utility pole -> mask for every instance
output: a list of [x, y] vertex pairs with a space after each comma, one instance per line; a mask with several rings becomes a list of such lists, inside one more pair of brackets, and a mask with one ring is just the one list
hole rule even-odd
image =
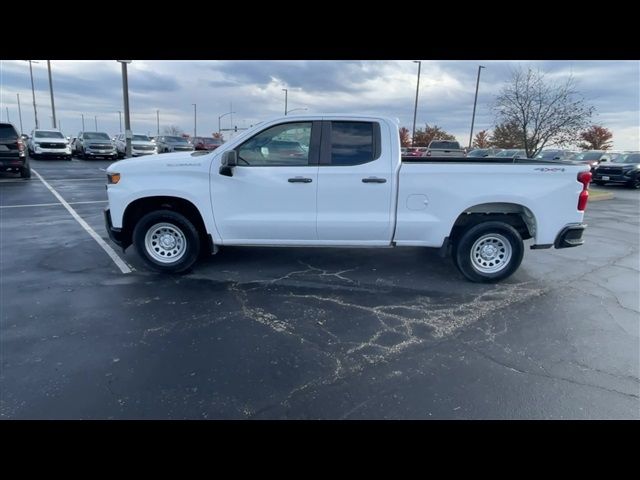
[[81, 114], [82, 120], [82, 130], [84, 133], [85, 129], [84, 114]]
[[20, 97], [18, 92], [17, 94], [18, 110], [19, 114], [20, 128], [20, 133], [23, 134], [22, 118], [21, 114]]
[[415, 136], [416, 120], [418, 103], [419, 89], [420, 76], [421, 68], [421, 61], [414, 61], [414, 63], [418, 63], [418, 71], [417, 82], [415, 102], [414, 111], [413, 123], [412, 138], [411, 145], [414, 146]]
[[193, 104], [192, 104], [194, 108], [194, 139], [197, 135], [197, 107], [195, 103]]
[[98, 131], [97, 116], [98, 115], [94, 116], [95, 126], [95, 130]]
[[287, 115], [288, 103], [288, 89], [283, 89], [281, 90], [285, 92], [285, 109], [284, 107], [285, 116]]
[[157, 116], [157, 136], [159, 136], [159, 109], [156, 110]]
[[7, 122], [10, 123], [9, 115], [9, 111], [7, 106], [6, 109]]
[[53, 119], [53, 128], [56, 129], [57, 127], [55, 108], [53, 89], [52, 80], [51, 67], [50, 60], [47, 60], [48, 73], [50, 92], [51, 100], [51, 104]]
[[480, 75], [481, 73], [481, 69], [486, 67], [479, 65], [478, 69], [475, 96], [473, 110], [472, 118], [470, 135], [468, 148], [471, 149], [473, 133], [475, 116], [479, 85]]
[[119, 117], [119, 132], [122, 133], [122, 112], [120, 111], [118, 111]]
[[131, 141], [132, 135], [130, 123], [129, 101], [128, 88], [127, 65], [132, 60], [118, 60], [122, 66], [123, 90], [124, 105], [125, 123], [125, 136], [126, 142], [125, 157], [130, 159], [131, 155]]

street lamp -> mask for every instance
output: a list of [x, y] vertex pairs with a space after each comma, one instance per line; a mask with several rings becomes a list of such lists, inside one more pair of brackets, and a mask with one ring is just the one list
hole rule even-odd
[[18, 110], [19, 114], [20, 128], [20, 133], [23, 134], [22, 118], [21, 114], [20, 97], [18, 92], [17, 94]]
[[472, 118], [470, 135], [468, 148], [471, 149], [473, 133], [475, 116], [476, 110], [477, 99], [479, 86], [480, 75], [481, 73], [481, 69], [485, 68], [487, 68], [479, 64], [478, 69], [476, 88], [473, 110]]
[[85, 129], [84, 114], [81, 114], [82, 122], [82, 130], [84, 133]]
[[47, 60], [48, 74], [49, 83], [51, 100], [51, 104], [53, 120], [53, 128], [56, 129], [57, 127], [54, 98], [53, 90], [52, 81], [51, 67], [50, 60]]
[[97, 116], [98, 115], [94, 116], [95, 126], [95, 130], [98, 131]]
[[292, 112], [300, 110], [301, 111], [305, 111], [308, 109], [306, 108], [294, 108], [296, 109], [292, 109], [287, 112], [286, 115]]
[[197, 135], [197, 107], [195, 103], [193, 104], [192, 104], [194, 108], [194, 139]]
[[119, 131], [121, 134], [122, 130], [122, 118], [121, 111], [116, 112], [119, 114]]
[[418, 65], [418, 69], [417, 82], [415, 102], [414, 111], [413, 124], [412, 137], [412, 141], [411, 143], [413, 147], [414, 145], [415, 133], [416, 123], [417, 109], [418, 105], [419, 85], [420, 79], [421, 65], [421, 61], [413, 61], [413, 63], [417, 63]]
[[287, 115], [287, 111], [288, 95], [288, 89], [283, 89], [281, 90], [285, 92], [285, 109], [284, 107], [285, 116]]
[[33, 75], [32, 67], [32, 63], [39, 63], [39, 62], [31, 60], [23, 60], [29, 62], [30, 74], [32, 90], [33, 102], [34, 111], [35, 125], [35, 129], [39, 128], [39, 125], [37, 116], [37, 112], [35, 94]]
[[223, 118], [225, 116], [236, 113], [237, 112], [230, 111], [232, 112], [229, 112], [219, 116], [218, 119], [219, 125], [218, 132], [220, 135], [221, 131], [221, 118]]
[[159, 136], [159, 109], [156, 110], [157, 116], [157, 136]]
[[130, 121], [129, 102], [128, 85], [127, 68], [127, 64], [131, 63], [131, 60], [116, 60], [121, 64], [122, 68], [123, 88], [124, 109], [125, 119], [125, 137], [126, 141], [125, 154], [126, 159], [131, 157], [131, 141], [132, 135]]

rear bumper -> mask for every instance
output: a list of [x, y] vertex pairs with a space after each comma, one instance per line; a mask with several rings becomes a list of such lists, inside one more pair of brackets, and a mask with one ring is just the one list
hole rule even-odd
[[20, 157], [17, 156], [9, 158], [0, 158], [0, 170], [3, 170], [24, 167], [27, 163], [25, 157]]
[[587, 225], [582, 223], [580, 224], [571, 224], [564, 227], [560, 232], [556, 238], [554, 245], [555, 249], [576, 247], [584, 244], [584, 240], [582, 237]]
[[125, 238], [121, 229], [113, 227], [110, 213], [110, 209], [106, 208], [103, 212], [105, 219], [105, 226], [109, 237], [111, 241], [120, 247], [124, 250], [130, 245], [130, 241], [125, 240]]

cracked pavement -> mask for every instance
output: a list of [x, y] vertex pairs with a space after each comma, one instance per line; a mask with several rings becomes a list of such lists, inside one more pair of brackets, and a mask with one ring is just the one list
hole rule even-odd
[[[224, 248], [185, 276], [164, 276], [147, 271], [132, 249], [122, 256], [136, 271], [124, 276], [60, 205], [0, 209], [0, 418], [285, 419], [371, 419], [640, 418], [639, 274], [640, 270], [640, 192], [609, 186], [616, 199], [590, 203], [586, 213], [586, 245], [575, 249], [527, 251], [521, 268], [511, 279], [498, 285], [470, 284], [437, 252], [417, 248], [393, 249]], [[97, 202], [106, 198], [102, 171], [107, 161], [33, 161], [33, 165], [68, 202]], [[55, 203], [55, 199], [35, 178], [28, 183], [7, 175], [0, 177], [0, 206]], [[73, 208], [105, 239], [101, 203], [79, 203]]]

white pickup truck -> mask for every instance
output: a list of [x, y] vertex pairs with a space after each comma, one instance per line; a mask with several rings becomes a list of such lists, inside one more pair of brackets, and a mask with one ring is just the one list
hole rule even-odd
[[438, 140], [434, 140], [429, 143], [425, 156], [442, 157], [462, 157], [466, 155], [466, 150], [461, 147], [458, 141]]
[[165, 272], [186, 272], [202, 253], [216, 253], [219, 246], [399, 247], [406, 246], [439, 248], [443, 256], [450, 253], [458, 269], [472, 282], [494, 282], [509, 277], [520, 265], [524, 251], [523, 240], [533, 239], [531, 249], [575, 247], [582, 244], [583, 220], [591, 174], [588, 166], [562, 162], [499, 158], [402, 158], [397, 122], [389, 118], [353, 115], [285, 116], [259, 124], [211, 152], [183, 152], [150, 156], [113, 163], [107, 170], [108, 207], [105, 211], [106, 228], [113, 242], [125, 249], [132, 244], [151, 268]]

